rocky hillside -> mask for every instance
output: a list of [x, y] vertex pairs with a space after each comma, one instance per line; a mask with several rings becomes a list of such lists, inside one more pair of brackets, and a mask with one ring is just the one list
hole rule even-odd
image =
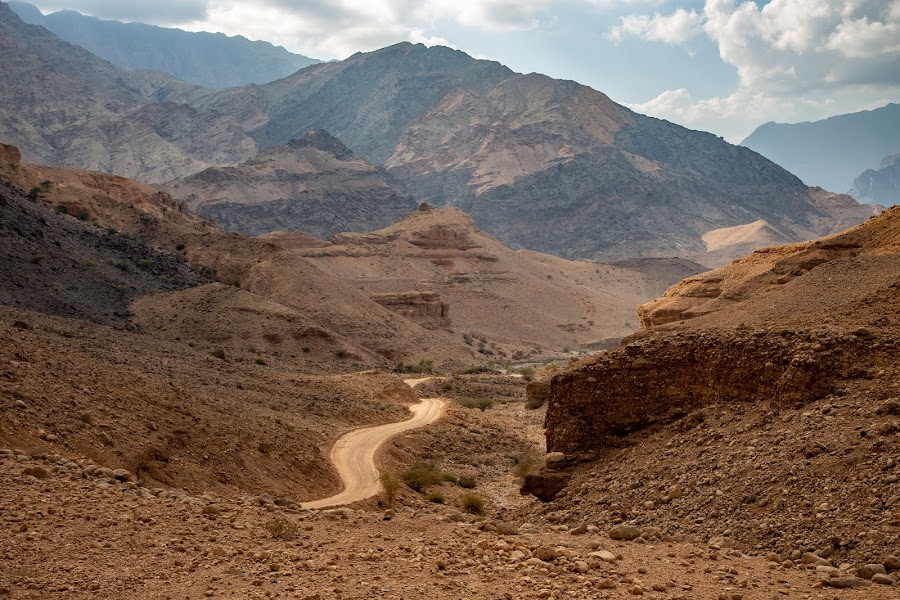
[[0, 3], [0, 141], [18, 146], [27, 161], [76, 167], [121, 175], [149, 182], [162, 182], [199, 171], [213, 164], [244, 159], [256, 153], [256, 144], [231, 117], [186, 105], [189, 99], [209, 92], [158, 72], [134, 72], [116, 67], [81, 48], [65, 42], [42, 27], [23, 23], [5, 3]]
[[61, 38], [121, 67], [134, 70], [154, 70], [167, 73], [180, 80], [209, 88], [219, 89], [244, 85], [265, 83], [285, 77], [318, 61], [262, 41], [252, 41], [240, 36], [231, 37], [220, 33], [192, 32], [137, 23], [126, 23], [87, 16], [71, 10], [58, 11], [44, 15], [35, 6], [21, 2], [10, 2], [9, 6], [27, 23], [43, 26]]
[[900, 211], [896, 207], [843, 234], [808, 243], [763, 250], [719, 270], [689, 278], [640, 310], [644, 331], [618, 348], [583, 361], [552, 379], [546, 421], [548, 450], [559, 452], [550, 467], [529, 481], [529, 488], [549, 501], [547, 516], [576, 513], [587, 519], [697, 536], [715, 548], [772, 553], [773, 560], [797, 562], [806, 551], [816, 553], [803, 561], [836, 570], [821, 572], [825, 579], [843, 577], [852, 566], [884, 562], [893, 551], [900, 526], [898, 475], [900, 369]]
[[[355, 55], [342, 62], [316, 66], [278, 82], [259, 87], [229, 90], [203, 100], [199, 105], [235, 115], [262, 147], [281, 145], [307, 130], [324, 127], [374, 164], [385, 166], [418, 199], [437, 206], [454, 205], [469, 213], [484, 230], [512, 248], [527, 248], [573, 258], [619, 259], [634, 256], [684, 256], [703, 262], [708, 256], [703, 234], [724, 228], [747, 225], [763, 219], [795, 241], [838, 231], [832, 212], [818, 205], [798, 178], [751, 151], [725, 143], [720, 138], [633, 113], [591, 88], [534, 74], [521, 76], [496, 63], [476, 60], [457, 50], [401, 44], [374, 52]], [[872, 213], [845, 197], [843, 210], [858, 222]], [[738, 256], [737, 250], [719, 262]]]
[[647, 259], [617, 266], [585, 261], [571, 261], [531, 251], [513, 251], [480, 230], [471, 218], [456, 208], [432, 209], [426, 206], [383, 230], [363, 234], [343, 233], [324, 243], [314, 243], [302, 235], [277, 233], [264, 238], [290, 249], [389, 307], [432, 327], [451, 326], [457, 336], [489, 358], [522, 358], [548, 349], [555, 351], [607, 345], [635, 331], [634, 308], [680, 278], [703, 270], [702, 266], [682, 260]]
[[878, 170], [868, 169], [858, 176], [853, 182], [849, 194], [860, 201], [888, 206], [900, 204], [900, 153], [886, 157], [881, 163]]
[[874, 169], [884, 157], [900, 151], [900, 104], [888, 104], [880, 108], [832, 117], [820, 121], [792, 124], [768, 123], [760, 126], [740, 144], [756, 151], [794, 173], [809, 185], [819, 186], [834, 192], [844, 193], [850, 190], [854, 178], [867, 169]]
[[[91, 172], [34, 166], [15, 162], [18, 154], [8, 146], [1, 146], [0, 179], [20, 190], [34, 190], [33, 196], [43, 205], [66, 212], [166, 253], [214, 282], [167, 293], [145, 294], [130, 303], [131, 325], [166, 340], [192, 342], [197, 348], [242, 360], [283, 361], [308, 371], [340, 372], [355, 364], [357, 368], [392, 365], [397, 359], [417, 362], [426, 356], [436, 363], [466, 364], [474, 354], [461, 342], [442, 332], [430, 332], [386, 309], [362, 293], [292, 253], [260, 240], [226, 233], [186, 212], [180, 203], [144, 184]], [[5, 294], [28, 299], [27, 309], [44, 310], [33, 304], [46, 294], [44, 276], [27, 279], [36, 286]], [[19, 251], [22, 262], [27, 258], [23, 253], [56, 257], [47, 234]], [[67, 240], [82, 246], [77, 252], [68, 247], [75, 258], [92, 256], [92, 236]], [[114, 273], [120, 259], [110, 255], [113, 265], [101, 264], [99, 255], [92, 259], [99, 273]], [[23, 268], [59, 270], [60, 266], [40, 263]], [[127, 260], [140, 268], [143, 257], [136, 254]]]
[[[158, 73], [125, 71], [69, 45], [42, 28], [23, 24], [5, 4], [0, 7], [1, 79], [0, 138], [20, 146], [27, 159], [89, 168], [160, 183], [200, 172], [211, 166], [239, 163], [255, 155], [258, 148], [281, 147], [313, 130], [326, 129], [372, 165], [385, 168], [418, 201], [460, 207], [486, 231], [513, 249], [526, 248], [570, 258], [616, 260], [638, 256], [687, 258], [709, 265], [722, 264], [746, 252], [746, 244], [729, 245], [720, 230], [765, 223], [764, 229], [780, 232], [784, 241], [799, 241], [832, 233], [867, 218], [874, 211], [843, 196], [822, 204], [816, 194], [790, 173], [746, 148], [731, 145], [714, 136], [634, 113], [586, 86], [533, 74], [519, 75], [497, 63], [474, 59], [460, 51], [405, 43], [331, 63], [312, 66], [279, 81], [214, 92], [182, 83]], [[713, 251], [704, 238], [711, 235], [717, 240]]]
[[285, 146], [267, 150], [236, 166], [212, 167], [194, 175], [168, 183], [163, 188], [176, 198], [185, 200], [194, 211], [216, 220], [225, 230], [257, 235], [277, 230], [299, 230], [316, 237], [325, 238], [343, 231], [367, 231], [386, 226], [414, 210], [418, 204], [387, 180], [385, 174], [354, 154], [336, 138], [320, 129], [292, 141]]

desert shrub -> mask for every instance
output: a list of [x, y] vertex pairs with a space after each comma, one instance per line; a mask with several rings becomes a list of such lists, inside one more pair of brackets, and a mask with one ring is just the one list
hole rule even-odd
[[183, 243], [177, 243], [176, 246], [176, 251], [181, 251], [185, 249], [185, 244]]
[[297, 525], [285, 518], [281, 517], [268, 522], [264, 526], [265, 530], [270, 534], [272, 538], [285, 541], [289, 541], [295, 539], [299, 533], [299, 529]]
[[482, 412], [497, 402], [495, 400], [485, 397], [472, 397], [465, 396], [457, 398], [457, 402], [462, 406], [471, 409], [480, 409]]
[[97, 266], [97, 262], [95, 260], [91, 259], [87, 259], [85, 260], [84, 260], [83, 264], [85, 267], [92, 268]]
[[392, 506], [396, 496], [396, 494], [401, 484], [400, 480], [392, 473], [388, 472], [382, 472], [380, 475], [380, 479], [384, 495], [385, 502], [388, 506]]
[[433, 359], [423, 358], [416, 364], [410, 364], [408, 365], [401, 362], [396, 363], [394, 370], [399, 373], [432, 373], [434, 370]]
[[462, 475], [457, 478], [457, 484], [461, 487], [465, 489], [474, 489], [477, 485], [475, 475]]
[[441, 389], [445, 391], [451, 391], [453, 388], [453, 384], [450, 382], [445, 382], [441, 385]]
[[37, 264], [41, 263], [44, 259], [44, 255], [36, 255], [31, 257], [30, 262], [33, 264]]
[[529, 382], [533, 380], [535, 370], [531, 367], [524, 367], [519, 369], [518, 373], [521, 374], [524, 380]]
[[337, 359], [343, 359], [347, 357], [348, 355], [347, 351], [344, 349], [336, 349], [334, 353]]
[[440, 483], [442, 479], [441, 473], [437, 470], [436, 463], [429, 461], [415, 464], [409, 469], [400, 474], [400, 478], [412, 489], [421, 493], [427, 487]]
[[465, 512], [472, 514], [483, 514], [484, 510], [484, 502], [482, 498], [474, 494], [469, 493], [462, 496], [459, 501], [460, 508]]
[[262, 357], [256, 357], [255, 359], [255, 363], [259, 365], [266, 365], [267, 363], [267, 361]]
[[446, 499], [444, 495], [438, 492], [431, 492], [425, 497], [428, 502], [439, 504], [446, 504]]
[[446, 481], [450, 483], [458, 483], [458, 477], [454, 474], [449, 472], [445, 472], [441, 474], [441, 478], [445, 481]]

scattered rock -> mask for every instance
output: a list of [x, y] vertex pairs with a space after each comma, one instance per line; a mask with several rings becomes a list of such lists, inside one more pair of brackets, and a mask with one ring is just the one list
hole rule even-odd
[[618, 524], [609, 529], [608, 535], [612, 540], [624, 540], [629, 541], [634, 540], [641, 536], [641, 532], [637, 527], [626, 524]]

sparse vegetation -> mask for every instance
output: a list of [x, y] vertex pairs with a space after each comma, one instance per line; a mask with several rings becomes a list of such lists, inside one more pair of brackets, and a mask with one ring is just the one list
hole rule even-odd
[[299, 534], [299, 529], [297, 525], [285, 518], [280, 517], [266, 523], [264, 527], [272, 538], [284, 541], [290, 541], [295, 539]]
[[436, 463], [429, 461], [415, 464], [409, 469], [401, 473], [400, 477], [407, 486], [418, 492], [424, 491], [427, 487], [438, 484], [442, 481], [442, 475], [437, 469]]
[[536, 452], [529, 452], [529, 453], [521, 455], [515, 457], [516, 463], [512, 470], [513, 474], [520, 479], [524, 479], [526, 475], [537, 471], [541, 469], [545, 463], [545, 456]]
[[176, 247], [176, 251], [183, 251], [185, 248], [185, 244], [183, 243], [177, 243], [175, 249]]
[[392, 473], [385, 471], [380, 474], [380, 480], [382, 487], [385, 502], [388, 506], [392, 506], [401, 483], [397, 476]]
[[97, 262], [95, 260], [91, 259], [85, 259], [83, 262], [84, 267], [93, 268], [97, 266]]
[[523, 379], [526, 381], [532, 381], [534, 376], [535, 370], [531, 367], [524, 367], [519, 369], [518, 373], [522, 375]]
[[396, 363], [394, 370], [398, 373], [425, 373], [429, 374], [434, 372], [433, 360], [428, 358], [423, 358], [416, 364], [411, 364], [407, 365], [402, 362]]
[[469, 493], [464, 495], [460, 498], [459, 505], [462, 510], [470, 514], [483, 514], [484, 510], [484, 501], [479, 495]]
[[460, 475], [457, 480], [457, 484], [461, 487], [465, 489], [474, 489], [477, 484], [476, 479], [474, 475]]
[[334, 353], [336, 358], [340, 359], [344, 359], [348, 356], [348, 352], [344, 349], [340, 348], [334, 351]]
[[446, 499], [444, 495], [438, 492], [432, 492], [425, 496], [428, 502], [439, 504], [446, 504]]
[[258, 365], [267, 365], [267, 361], [262, 357], [256, 357], [254, 362]]
[[43, 261], [45, 257], [42, 255], [36, 255], [31, 257], [30, 262], [33, 264], [39, 264]]
[[457, 398], [457, 402], [463, 407], [471, 409], [478, 409], [483, 411], [494, 405], [497, 401], [493, 399], [485, 397], [473, 397], [464, 396]]

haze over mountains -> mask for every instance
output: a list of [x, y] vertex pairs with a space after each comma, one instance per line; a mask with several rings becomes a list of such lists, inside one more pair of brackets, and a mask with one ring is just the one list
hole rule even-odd
[[[821, 187], [837, 193], [845, 193], [850, 190], [855, 178], [868, 169], [877, 169], [886, 157], [900, 152], [900, 104], [888, 104], [882, 108], [836, 116], [819, 121], [791, 124], [767, 123], [759, 127], [741, 143], [788, 169], [808, 185]], [[857, 200], [871, 201], [867, 198], [855, 196]]]
[[[832, 196], [826, 204], [790, 173], [749, 150], [728, 144], [717, 137], [631, 112], [591, 88], [534, 74], [521, 76], [494, 62], [476, 60], [457, 50], [404, 43], [335, 63], [317, 64], [276, 82], [215, 92], [154, 74], [124, 71], [68, 45], [43, 29], [26, 26], [3, 4], [0, 15], [7, 50], [0, 57], [9, 98], [3, 105], [0, 137], [19, 146], [28, 160], [114, 172], [158, 185], [211, 167], [241, 162], [266, 149], [283, 146], [313, 130], [323, 128], [376, 167], [384, 167], [414, 200], [462, 208], [488, 233], [513, 248], [528, 248], [567, 257], [611, 260], [640, 256], [682, 256], [708, 265], [733, 259], [746, 249], [728, 250], [721, 237], [713, 255], [703, 237], [713, 231], [764, 222], [763, 230], [780, 232], [781, 241], [797, 241], [836, 231], [870, 216], [872, 210]], [[26, 60], [33, 64], [26, 72], [19, 68]], [[8, 109], [25, 97], [24, 106]]]
[[863, 202], [875, 203], [887, 206], [900, 204], [900, 152], [887, 157], [883, 160], [877, 169], [867, 169], [854, 180], [849, 192], [851, 196]]
[[297, 54], [263, 41], [252, 41], [240, 36], [230, 37], [220, 33], [192, 32], [137, 23], [126, 23], [87, 16], [71, 10], [59, 11], [45, 15], [33, 5], [22, 2], [10, 2], [9, 6], [27, 23], [43, 26], [67, 42], [77, 45], [118, 66], [136, 70], [159, 70], [187, 82], [214, 89], [274, 81], [320, 61]]

